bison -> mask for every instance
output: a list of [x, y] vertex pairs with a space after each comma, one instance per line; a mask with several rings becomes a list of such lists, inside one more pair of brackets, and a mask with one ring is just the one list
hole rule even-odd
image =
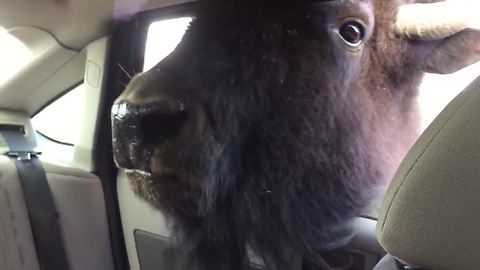
[[[246, 269], [247, 253], [250, 249], [262, 258], [268, 269], [288, 269], [290, 254], [298, 254], [322, 268], [322, 252], [342, 245], [349, 236], [349, 222], [368, 207], [378, 188], [388, 182], [400, 162], [419, 134], [418, 87], [425, 72], [449, 73], [480, 60], [480, 32], [466, 28], [465, 22], [443, 22], [430, 18], [434, 10], [445, 8], [444, 2], [395, 0], [201, 0], [195, 6], [195, 18], [176, 50], [148, 72], [135, 76], [115, 103], [112, 112], [114, 153], [117, 166], [126, 169], [135, 193], [170, 217], [177, 242], [177, 253], [182, 255], [180, 268], [213, 270], [220, 269]], [[417, 13], [415, 24], [407, 23]]]

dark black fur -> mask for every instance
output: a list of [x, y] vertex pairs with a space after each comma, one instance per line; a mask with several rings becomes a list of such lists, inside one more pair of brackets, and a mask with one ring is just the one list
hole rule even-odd
[[[394, 35], [393, 26], [397, 5], [406, 1], [381, 0], [369, 1], [333, 1], [205, 0], [198, 4], [197, 17], [175, 52], [150, 71], [136, 78], [126, 92], [142, 91], [152, 96], [170, 95], [201, 104], [205, 125], [187, 138], [181, 137], [129, 153], [127, 158], [119, 145], [116, 162], [129, 159], [131, 169], [149, 170], [152, 174], [141, 174], [134, 170], [129, 171], [133, 187], [138, 194], [172, 218], [179, 249], [185, 257], [180, 260], [189, 269], [244, 269], [247, 245], [261, 257], [269, 269], [285, 269], [291, 250], [320, 263], [320, 252], [338, 247], [349, 234], [349, 221], [368, 207], [378, 186], [387, 183], [399, 162], [418, 134], [417, 125], [416, 93], [422, 74], [412, 54], [409, 41]], [[367, 25], [367, 36], [360, 50], [347, 49], [329, 27], [338, 27], [348, 17], [361, 18]], [[120, 97], [119, 102], [136, 102], [134, 97]]]

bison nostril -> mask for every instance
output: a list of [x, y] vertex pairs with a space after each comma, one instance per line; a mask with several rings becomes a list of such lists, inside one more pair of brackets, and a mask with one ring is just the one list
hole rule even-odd
[[189, 140], [204, 129], [204, 113], [200, 105], [192, 101], [186, 102], [172, 98], [162, 97], [153, 102], [140, 104], [131, 103], [123, 101], [115, 104], [112, 109], [113, 139], [116, 160], [118, 165], [125, 168], [134, 168], [148, 171], [152, 155], [158, 150], [157, 146], [171, 142], [178, 143], [177, 137], [183, 140]]
[[175, 112], [166, 112], [151, 110], [150, 112], [143, 114], [139, 116], [139, 127], [143, 134], [143, 139], [145, 143], [151, 144], [155, 144], [163, 141], [172, 139], [180, 135], [183, 127], [186, 122], [188, 117], [188, 113], [184, 110], [180, 110]]

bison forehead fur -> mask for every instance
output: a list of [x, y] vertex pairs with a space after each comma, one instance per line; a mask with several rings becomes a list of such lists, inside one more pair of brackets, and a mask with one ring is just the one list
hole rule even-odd
[[[185, 136], [179, 136], [158, 144], [145, 144], [148, 149], [127, 151], [131, 157], [122, 157], [120, 145], [116, 162], [129, 159], [129, 172], [134, 190], [143, 198], [172, 218], [181, 254], [185, 254], [187, 269], [243, 269], [248, 246], [262, 257], [269, 269], [284, 269], [287, 264], [284, 250], [293, 250], [314, 261], [321, 262], [320, 252], [338, 246], [348, 235], [348, 222], [368, 207], [376, 188], [388, 182], [397, 166], [417, 136], [418, 120], [416, 97], [423, 70], [416, 60], [421, 52], [433, 48], [429, 42], [416, 54], [412, 52], [412, 42], [394, 34], [394, 19], [399, 5], [409, 1], [391, 0], [293, 1], [206, 0], [197, 4], [196, 17], [183, 40], [172, 54], [151, 70], [134, 79], [119, 100], [140, 105], [156, 97], [173, 96], [188, 103], [195, 103], [196, 120], [205, 123]], [[352, 19], [363, 26], [363, 44], [352, 46], [340, 38], [338, 30], [344, 23]]]

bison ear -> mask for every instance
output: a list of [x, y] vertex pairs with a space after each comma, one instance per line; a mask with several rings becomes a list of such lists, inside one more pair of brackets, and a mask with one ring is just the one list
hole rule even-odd
[[478, 27], [478, 16], [477, 12], [480, 2], [468, 0], [451, 0], [443, 1], [435, 0], [431, 1], [423, 0], [417, 0], [412, 4], [406, 4], [399, 7], [395, 25], [397, 33], [405, 37], [409, 40], [413, 47], [409, 47], [411, 61], [423, 71], [431, 73], [447, 74], [457, 71], [480, 60], [480, 31], [472, 29]]
[[449, 37], [440, 40], [422, 41], [412, 41], [415, 47], [412, 51], [414, 60], [422, 71], [430, 73], [447, 74], [455, 72], [463, 68], [480, 61], [480, 31], [471, 29], [467, 29], [457, 33]]

